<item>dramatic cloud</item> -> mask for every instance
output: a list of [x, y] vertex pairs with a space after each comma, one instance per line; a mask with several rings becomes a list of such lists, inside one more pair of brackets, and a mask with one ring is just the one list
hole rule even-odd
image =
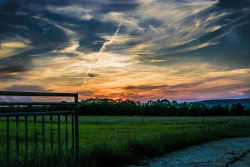
[[20, 91], [45, 91], [68, 92], [80, 92], [80, 98], [102, 97], [109, 98], [128, 98], [145, 101], [150, 99], [165, 98], [184, 101], [193, 100], [231, 97], [229, 98], [249, 97], [249, 88], [250, 34], [249, 30], [250, 22], [250, 0], [131, 0], [127, 1], [107, 0], [44, 0], [38, 1], [24, 0], [20, 1], [12, 0], [0, 1], [0, 86], [1, 90]]

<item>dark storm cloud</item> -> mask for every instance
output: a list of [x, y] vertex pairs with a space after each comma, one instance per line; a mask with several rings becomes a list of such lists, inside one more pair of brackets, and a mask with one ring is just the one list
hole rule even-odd
[[139, 99], [146, 98], [147, 95], [140, 95], [136, 93], [110, 93], [106, 95], [99, 95], [101, 94], [94, 95], [94, 97], [99, 98], [115, 98], [130, 99]]
[[[49, 20], [45, 20], [39, 17], [46, 13], [46, 9], [41, 7], [44, 5], [37, 7], [33, 5], [34, 3], [33, 1], [5, 1], [0, 4], [0, 48], [2, 43], [12, 41], [24, 42], [24, 40], [28, 40], [29, 49], [15, 54], [6, 58], [1, 59], [0, 66], [5, 66], [0, 69], [1, 80], [20, 78], [16, 76], [12, 75], [8, 75], [8, 73], [16, 72], [21, 73], [31, 69], [33, 66], [31, 62], [33, 58], [30, 56], [42, 54], [43, 56], [53, 50], [63, 48], [67, 46], [69, 42], [69, 38], [64, 31], [54, 24]], [[12, 65], [17, 63], [17, 62], [21, 65]], [[44, 3], [48, 3], [50, 1], [44, 1]], [[60, 20], [63, 20], [62, 16]], [[53, 56], [51, 53], [49, 56]], [[32, 2], [33, 4], [29, 4]]]
[[[78, 34], [79, 42], [80, 46], [79, 50], [85, 51], [87, 52], [98, 51], [106, 40], [99, 36], [102, 34], [108, 34], [112, 35], [117, 28], [117, 24], [112, 22], [104, 22], [100, 21], [100, 15], [114, 11], [124, 12], [136, 9], [138, 7], [138, 3], [131, 1], [125, 1], [127, 2], [113, 0], [96, 2], [85, 0], [81, 1], [75, 0], [76, 1], [64, 0], [65, 1], [57, 0], [44, 0], [38, 1], [24, 0], [22, 1], [3, 1], [0, 5], [0, 35], [1, 37], [0, 42], [4, 42], [11, 38], [21, 37], [30, 41], [30, 46], [34, 47], [26, 52], [13, 56], [16, 57], [28, 57], [34, 53], [38, 55], [42, 53], [48, 53], [53, 50], [58, 50], [66, 47], [70, 45], [70, 36], [66, 35], [64, 30], [57, 25], [70, 29]], [[89, 20], [83, 20], [79, 17], [77, 15], [71, 14], [67, 7], [76, 7], [76, 6], [89, 8], [90, 10], [94, 12], [93, 17]], [[78, 8], [72, 11], [79, 12]], [[53, 10], [53, 8], [62, 10]], [[47, 10], [49, 6], [51, 10]]]
[[20, 64], [19, 65], [17, 64], [15, 65], [13, 65], [4, 67], [0, 67], [0, 73], [6, 73], [19, 72], [23, 72], [28, 70], [27, 67]]
[[[30, 46], [33, 46], [33, 52], [37, 52], [37, 55], [42, 48], [44, 53], [54, 50], [60, 49], [70, 45], [70, 37], [59, 27], [57, 25], [70, 29], [78, 34], [79, 42], [81, 46], [80, 50], [86, 50], [87, 52], [98, 51], [105, 40], [99, 36], [102, 34], [108, 34], [112, 35], [116, 29], [118, 24], [111, 22], [104, 22], [99, 19], [103, 14], [115, 11], [123, 12], [133, 10], [138, 6], [138, 3], [131, 1], [122, 2], [114, 0], [92, 2], [94, 1], [63, 0], [65, 1], [57, 0], [45, 0], [37, 1], [26, 0], [22, 1], [5, 1], [0, 4], [0, 35], [2, 35], [2, 41], [11, 37], [14, 38], [17, 36], [27, 39], [31, 42]], [[82, 7], [89, 8], [91, 12], [94, 12], [93, 17], [89, 20], [82, 20], [80, 16], [78, 9], [72, 9], [68, 11], [70, 7], [75, 8], [73, 7]], [[23, 56], [30, 56], [29, 52]]]
[[[168, 89], [172, 89], [185, 88], [189, 88], [194, 87], [199, 85], [204, 84], [208, 82], [214, 81], [222, 79], [224, 79], [227, 77], [210, 77], [212, 78], [208, 78], [201, 80], [187, 83], [172, 85], [146, 85], [132, 86], [128, 86], [123, 88], [126, 90], [146, 90], [161, 89], [163, 90]], [[174, 92], [169, 92], [169, 90], [168, 90], [165, 92], [172, 93], [176, 93]]]
[[[245, 87], [249, 88], [249, 84], [236, 84], [232, 83], [234, 84], [230, 84], [219, 86], [212, 86], [208, 88], [205, 89], [201, 88], [191, 91], [194, 93], [200, 94], [204, 94], [208, 92], [223, 92], [228, 93], [228, 90], [243, 89], [247, 88]], [[237, 92], [241, 93], [240, 91]], [[239, 94], [236, 95], [239, 96]], [[234, 95], [235, 97], [235, 94]]]
[[[250, 19], [250, 1], [248, 0], [219, 0], [219, 1], [216, 5], [211, 8], [206, 10], [199, 14], [206, 16], [206, 13], [217, 12], [221, 12], [221, 13], [225, 12], [230, 11], [230, 14], [228, 14], [215, 22], [211, 24], [218, 25], [223, 25], [223, 27], [213, 32], [206, 34], [198, 39], [199, 42], [208, 41], [215, 38], [215, 42], [222, 42], [220, 41], [224, 39], [216, 38], [217, 37], [224, 36], [224, 34], [229, 34], [235, 29], [244, 27], [249, 27]], [[250, 37], [250, 33], [247, 33], [245, 37], [241, 36], [243, 40], [249, 37]]]
[[[136, 9], [140, 5], [135, 1], [121, 1], [111, 0], [103, 1], [72, 1], [69, 6], [65, 5], [61, 5], [60, 7], [56, 6], [54, 12], [51, 6], [51, 11], [47, 11], [44, 17], [49, 18], [47, 19], [53, 20], [60, 21], [65, 27], [70, 29], [77, 33], [80, 38], [79, 41], [80, 46], [79, 50], [81, 50], [85, 53], [93, 52], [98, 52], [102, 46], [104, 42], [108, 42], [101, 36], [104, 35], [113, 35], [116, 30], [119, 23], [116, 23], [112, 21], [103, 21], [103, 16], [108, 13], [117, 12], [128, 12]], [[87, 11], [81, 11], [81, 8], [77, 9], [76, 7], [82, 7], [87, 9], [90, 13], [90, 18], [83, 19], [84, 15]], [[61, 16], [64, 19], [60, 19]], [[70, 24], [64, 24], [68, 22]]]
[[233, 9], [246, 8], [244, 7], [250, 6], [250, 1], [248, 0], [219, 0], [218, 7], [222, 9]]
[[124, 12], [134, 10], [138, 8], [139, 6], [139, 4], [134, 1], [131, 0], [127, 1], [123, 1], [111, 0], [113, 1], [109, 1], [109, 3], [103, 4], [102, 7], [100, 11], [102, 13], [108, 13], [112, 11], [115, 12], [115, 11]]
[[179, 84], [168, 86], [168, 87], [172, 89], [179, 88], [189, 88], [204, 84], [208, 82], [216, 81], [218, 80], [227, 78], [226, 76], [224, 77], [215, 77], [205, 78], [205, 79], [192, 82], [188, 83]]
[[94, 92], [92, 91], [81, 91], [79, 92], [78, 92], [80, 96], [82, 96], [87, 97], [85, 96], [89, 97], [93, 97], [94, 96]]
[[[3, 63], [0, 63], [0, 77], [0, 81], [4, 81], [16, 79], [21, 80], [21, 78], [18, 74], [29, 70], [29, 69], [26, 64], [18, 63], [14, 64], [14, 63], [7, 65], [6, 64], [2, 66], [1, 65]], [[15, 73], [15, 75], [12, 74]]]
[[[14, 1], [6, 2], [8, 1], [3, 1], [2, 3], [3, 3], [1, 7], [0, 5], [0, 10], [4, 12], [14, 12], [18, 11], [19, 7], [19, 3], [16, 2], [18, 1]], [[1, 2], [0, 3], [1, 5]]]
[[79, 40], [80, 47], [81, 46], [82, 46], [85, 53], [92, 52], [98, 52], [102, 46], [105, 41], [106, 43], [105, 39], [100, 36], [102, 34], [108, 34], [113, 35], [113, 34], [116, 30], [118, 25], [113, 23], [103, 23], [97, 20], [93, 19], [92, 20], [86, 21], [81, 21], [78, 23], [82, 26], [80, 26], [75, 30], [80, 34], [90, 34]]
[[10, 96], [0, 96], [0, 102], [21, 102], [19, 101], [24, 102], [31, 102], [32, 101], [31, 97], [24, 97]]
[[[161, 53], [175, 51], [181, 50], [189, 47], [196, 46], [200, 44], [208, 42], [209, 43], [220, 43], [224, 36], [240, 26], [244, 26], [246, 24], [250, 23], [250, 11], [248, 10], [236, 10], [236, 9], [230, 12], [232, 13], [227, 15], [221, 18], [207, 24], [206, 27], [207, 28], [214, 26], [222, 26], [222, 27], [215, 31], [205, 33], [205, 34], [190, 42], [179, 46], [177, 47], [163, 48], [159, 50], [157, 50]], [[228, 9], [235, 7], [235, 8], [250, 9], [250, 5], [249, 1], [243, 0], [238, 1], [240, 2], [233, 0], [221, 0], [221, 1], [210, 8], [207, 9], [200, 12], [196, 15], [191, 15], [190, 17], [186, 18], [186, 22], [193, 22], [194, 18], [197, 17], [201, 20], [205, 20], [209, 14], [214, 13], [220, 14], [224, 12]], [[244, 38], [243, 36], [243, 39], [247, 39], [250, 37], [248, 32]], [[189, 52], [194, 50], [188, 50], [185, 52]], [[189, 34], [183, 34], [183, 36], [187, 35]], [[249, 25], [246, 26], [249, 27]]]
[[[221, 39], [219, 44], [212, 46], [193, 51], [192, 51], [188, 53], [176, 54], [175, 56], [179, 57], [183, 57], [183, 60], [192, 62], [194, 59], [198, 59], [202, 61], [209, 62], [219, 66], [228, 66], [230, 70], [231, 69], [236, 69], [249, 68], [250, 56], [249, 45], [250, 47], [250, 34], [249, 29], [250, 23], [248, 23], [236, 28], [233, 30], [223, 38]], [[180, 61], [182, 60], [181, 58]]]
[[64, 31], [51, 23], [49, 21], [47, 22], [37, 17], [47, 11], [37, 12], [33, 11], [29, 9], [28, 5], [30, 5], [25, 1], [11, 1], [9, 2], [4, 2], [0, 9], [0, 33], [4, 38], [1, 40], [5, 40], [11, 37], [16, 37], [18, 36], [27, 39], [31, 42], [31, 46], [39, 49], [44, 48], [48, 48], [52, 49], [58, 47], [59, 47], [68, 42], [68, 38]]
[[0, 81], [4, 81], [17, 80], [21, 80], [22, 78], [16, 75], [2, 74], [0, 72]]
[[[37, 1], [31, 0], [25, 0], [19, 1], [8, 0], [0, 2], [0, 47], [7, 50], [12, 49], [16, 51], [0, 59], [0, 80], [20, 79], [24, 77], [25, 72], [31, 70], [36, 65], [40, 67], [35, 69], [48, 69], [54, 65], [41, 60], [54, 60], [46, 57], [66, 56], [66, 58], [81, 55], [83, 60], [85, 57], [81, 52], [85, 54], [87, 59], [89, 53], [93, 52], [98, 52], [105, 42], [109, 41], [116, 31], [121, 22], [120, 31], [113, 43], [108, 46], [106, 50], [116, 54], [137, 55], [141, 61], [152, 58], [155, 66], [161, 65], [166, 67], [166, 63], [170, 63], [173, 68], [175, 64], [207, 62], [222, 67], [226, 66], [230, 69], [237, 68], [249, 68], [249, 63], [250, 59], [249, 55], [250, 37], [249, 25], [250, 18], [249, 1], [245, 0], [194, 1], [180, 0], [158, 0], [153, 2], [132, 0], [123, 1], [115, 0], [42, 0]], [[183, 83], [175, 85], [168, 85], [164, 83], [154, 83], [146, 85], [132, 86], [123, 87], [124, 90], [139, 90], [143, 91], [158, 90], [163, 91], [167, 94], [177, 94], [174, 89], [185, 89], [197, 87], [202, 87], [202, 84], [224, 78], [207, 79], [191, 81], [190, 83]], [[64, 83], [64, 85], [77, 86], [70, 78], [51, 76], [45, 76], [42, 83], [51, 83], [55, 85], [59, 83]], [[46, 90], [42, 87], [29, 85], [25, 87], [19, 85], [15, 85], [6, 89], [13, 90], [27, 90], [41, 91]], [[194, 67], [187, 69], [177, 69], [178, 73], [172, 74], [181, 77], [188, 73], [200, 74], [206, 71], [199, 71]], [[16, 41], [20, 43], [24, 42], [27, 50], [18, 50], [18, 47], [9, 47], [5, 43]], [[143, 96], [136, 94], [109, 94], [99, 95], [105, 97], [118, 96], [136, 98], [142, 98]], [[81, 96], [95, 96], [96, 92], [81, 92]], [[95, 77], [98, 75], [90, 73], [88, 77]], [[59, 71], [61, 67], [55, 71], [51, 71], [51, 75]], [[87, 61], [78, 66], [88, 65]], [[63, 77], [65, 71], [61, 70]], [[165, 62], [156, 60], [166, 60]], [[147, 65], [151, 65], [149, 60]], [[73, 47], [73, 51], [69, 50]]]
[[121, 98], [132, 99], [136, 99], [145, 98], [145, 95], [140, 95], [137, 93], [111, 93], [107, 95], [110, 97], [116, 97]]
[[248, 90], [246, 90], [242, 91], [242, 93], [243, 95], [241, 96], [250, 98], [250, 89]]
[[[207, 26], [218, 26], [216, 25], [223, 26], [215, 31], [209, 32], [190, 42], [180, 46], [171, 48], [163, 48], [155, 52], [159, 53], [158, 59], [162, 59], [170, 57], [177, 57], [181, 58], [175, 62], [186, 61], [184, 62], [202, 61], [209, 62], [221, 66], [227, 66], [231, 69], [248, 68], [250, 59], [249, 55], [250, 37], [249, 27], [250, 25], [250, 1], [245, 0], [239, 1], [229, 0], [224, 0], [207, 9], [202, 11], [198, 14], [200, 18], [206, 19], [207, 16], [213, 12], [219, 14], [226, 12], [230, 12], [219, 19], [209, 23]], [[212, 45], [194, 50], [185, 50], [185, 48], [196, 46], [203, 43], [213, 44]], [[194, 16], [190, 16], [186, 21], [192, 21], [193, 17]], [[161, 63], [164, 65], [171, 63], [173, 61]], [[173, 54], [165, 54], [169, 52], [173, 52]], [[185, 51], [178, 53], [174, 53], [183, 50]]]
[[[248, 66], [246, 62], [250, 60], [248, 48], [243, 45], [249, 45], [250, 34], [248, 30], [250, 25], [250, 1], [244, 0], [239, 1], [229, 0], [222, 0], [212, 6], [195, 14], [185, 18], [182, 24], [183, 26], [179, 31], [185, 30], [192, 22], [195, 26], [198, 20], [201, 24], [197, 31], [208, 31], [202, 35], [198, 34], [193, 36], [189, 42], [176, 46], [171, 46], [171, 41], [167, 40], [171, 38], [171, 34], [175, 32], [174, 28], [168, 30], [160, 37], [161, 41], [156, 41], [153, 37], [154, 46], [145, 48], [144, 52], [151, 52], [155, 53], [155, 59], [164, 60], [173, 57], [191, 57], [200, 58], [209, 62], [227, 64], [235, 68], [239, 67], [241, 63], [243, 68]], [[165, 20], [149, 19], [147, 20], [140, 20], [140, 26], [142, 26], [146, 32], [151, 30], [148, 25], [161, 29], [168, 29], [162, 26]], [[131, 36], [138, 37], [133, 40], [129, 41], [126, 45], [131, 47], [139, 45], [148, 41], [152, 40], [152, 32], [147, 37], [146, 35], [141, 39], [142, 33], [130, 33]], [[228, 37], [234, 33], [236, 30], [238, 34], [245, 34], [237, 37], [241, 40], [234, 43], [238, 44], [242, 42], [241, 46], [237, 47], [233, 44], [228, 44]], [[142, 59], [153, 56], [150, 54], [138, 53]], [[163, 66], [169, 63], [173, 63], [177, 61], [172, 61], [170, 62], [164, 62], [154, 63], [158, 65], [162, 64]], [[189, 35], [193, 32], [187, 32], [180, 34], [181, 38]], [[221, 27], [214, 31], [213, 32], [212, 27]], [[210, 54], [208, 53], [217, 52], [225, 52], [222, 54], [216, 53]], [[215, 19], [213, 18], [221, 14], [221, 17]], [[218, 62], [218, 56], [222, 60]], [[207, 19], [212, 21], [203, 22]], [[234, 48], [233, 52], [229, 51]], [[235, 61], [235, 57], [239, 58]], [[241, 52], [244, 54], [237, 54]]]
[[88, 76], [92, 78], [93, 77], [95, 77], [99, 75], [97, 74], [89, 73]]
[[[1, 24], [0, 29], [0, 34], [14, 37], [17, 35], [29, 39], [33, 47], [33, 52], [37, 51], [38, 55], [40, 50], [45, 53], [50, 51], [66, 47], [69, 43], [70, 37], [61, 29], [54, 24], [56, 23], [62, 25], [76, 32], [80, 36], [79, 43], [81, 47], [79, 50], [86, 50], [87, 52], [98, 51], [105, 40], [99, 35], [104, 34], [108, 34], [112, 35], [117, 28], [117, 24], [113, 22], [104, 22], [100, 20], [101, 16], [107, 13], [116, 12], [130, 12], [134, 11], [139, 7], [139, 3], [136, 1], [118, 1], [114, 0], [102, 1], [71, 1], [67, 0], [61, 1], [54, 0], [50, 1], [49, 0], [35, 1], [4, 1], [1, 6], [0, 20]], [[164, 52], [173, 50], [174, 51], [197, 45], [209, 41], [213, 40], [224, 33], [228, 32], [232, 25], [230, 25], [215, 32], [206, 34], [196, 40], [181, 46], [172, 48], [166, 47], [155, 50], [158, 54], [164, 54]], [[241, 0], [236, 2], [232, 0], [220, 0], [215, 6], [199, 13], [196, 15], [206, 17], [208, 13], [214, 12], [215, 8], [222, 10], [235, 6], [243, 8], [247, 8], [248, 1]], [[92, 13], [93, 17], [88, 20], [82, 20], [74, 15], [69, 15], [63, 14], [63, 12], [67, 12], [68, 9], [62, 7], [68, 7], [73, 5], [83, 7], [87, 7], [95, 13]], [[148, 19], [139, 23], [147, 32], [148, 25], [152, 25], [155, 27], [161, 27], [162, 21], [155, 19]], [[127, 45], [132, 46], [142, 43], [145, 39], [139, 39], [134, 41], [130, 41]], [[228, 17], [223, 20], [218, 20], [216, 24], [220, 24], [232, 18]], [[130, 33], [131, 36], [138, 36], [142, 34], [135, 31]], [[29, 52], [26, 53], [19, 56], [30, 56]], [[53, 9], [52, 7], [56, 8], [63, 8], [58, 11]], [[189, 22], [193, 16], [192, 16], [185, 21]], [[48, 10], [47, 6], [51, 6], [51, 10]], [[239, 24], [244, 21], [243, 19], [236, 24]]]
[[142, 85], [138, 86], [128, 86], [123, 89], [130, 90], [149, 90], [163, 88], [169, 87], [166, 85], [159, 85], [155, 86], [149, 85]]
[[13, 85], [9, 87], [5, 88], [5, 91], [19, 91], [23, 92], [21, 91], [36, 92], [47, 92], [52, 90], [48, 90], [42, 87], [43, 86], [35, 85], [20, 85], [16, 84], [14, 85]]
[[[40, 86], [36, 85], [21, 85], [15, 84], [11, 86], [4, 89], [4, 91], [10, 91], [25, 92], [25, 91], [30, 92], [47, 92], [52, 90], [47, 90]], [[26, 97], [10, 96], [0, 96], [0, 101], [3, 102], [10, 102], [8, 101], [15, 102], [20, 101], [24, 102], [28, 102], [33, 101], [31, 97]]]
[[173, 95], [178, 93], [178, 91], [170, 90], [167, 90], [163, 91], [163, 93], [169, 95]]

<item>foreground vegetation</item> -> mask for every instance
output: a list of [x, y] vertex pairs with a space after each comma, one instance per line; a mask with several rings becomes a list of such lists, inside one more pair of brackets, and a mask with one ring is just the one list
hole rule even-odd
[[[205, 117], [203, 122], [203, 117], [118, 117], [104, 116], [100, 117], [94, 116], [81, 116], [79, 121], [80, 145], [80, 160], [81, 166], [117, 166], [123, 164], [137, 163], [141, 160], [149, 158], [158, 155], [173, 151], [180, 148], [226, 137], [250, 136], [250, 117]], [[46, 165], [50, 166], [50, 159], [52, 154], [54, 166], [57, 166], [57, 128], [56, 117], [54, 117], [54, 122], [52, 126], [54, 139], [54, 152], [50, 154], [50, 124], [46, 124], [45, 128], [46, 134]], [[6, 125], [5, 118], [0, 119], [0, 143], [2, 147], [0, 147], [0, 166], [6, 166]], [[29, 158], [30, 166], [35, 166], [34, 162], [35, 158], [34, 141], [34, 127], [33, 118], [29, 118]], [[61, 121], [62, 161], [63, 166], [66, 162], [65, 154], [70, 160], [71, 150], [65, 148], [65, 134], [66, 126], [64, 118], [62, 116]], [[16, 163], [15, 146], [16, 128], [14, 118], [10, 125], [11, 147], [11, 162], [13, 167]], [[24, 122], [19, 122], [20, 149], [20, 162], [24, 167], [25, 149]], [[39, 163], [37, 166], [42, 166], [42, 144], [42, 124], [38, 121], [37, 125], [39, 147], [38, 151]], [[68, 122], [67, 128], [69, 135], [69, 141], [71, 141], [71, 126]], [[49, 116], [44, 120], [49, 123]], [[25, 118], [20, 117], [20, 121]], [[38, 120], [41, 121], [40, 117]]]

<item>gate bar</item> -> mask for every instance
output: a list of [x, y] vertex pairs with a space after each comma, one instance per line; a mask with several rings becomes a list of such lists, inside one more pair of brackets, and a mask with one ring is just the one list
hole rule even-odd
[[75, 158], [74, 160], [75, 154], [75, 143], [74, 134], [75, 136], [74, 129], [74, 116], [72, 113], [72, 166], [74, 167], [75, 165]]
[[[15, 105], [20, 105], [24, 106], [31, 105], [75, 105], [75, 111], [60, 111], [38, 112], [28, 112], [6, 113], [0, 113], [0, 117], [7, 117], [7, 166], [10, 167], [10, 159], [9, 155], [10, 151], [9, 121], [9, 117], [14, 116], [16, 117], [16, 134], [17, 132], [16, 141], [17, 167], [20, 165], [19, 158], [19, 126], [18, 128], [19, 120], [19, 116], [25, 116], [25, 132], [26, 136], [25, 140], [26, 146], [26, 166], [28, 166], [28, 116], [34, 116], [35, 136], [35, 165], [38, 166], [38, 143], [37, 138], [38, 140], [37, 131], [37, 116], [42, 115], [43, 119], [43, 157], [44, 161], [43, 165], [44, 167], [46, 157], [45, 156], [45, 134], [44, 115], [50, 115], [51, 119], [51, 150], [53, 154], [53, 131], [52, 124], [53, 123], [52, 116], [54, 115], [58, 115], [58, 147], [59, 151], [58, 154], [59, 166], [61, 166], [61, 157], [60, 128], [60, 115], [65, 115], [67, 120], [67, 114], [71, 114], [72, 116], [72, 162], [72, 166], [79, 166], [79, 138], [78, 115], [79, 110], [78, 101], [78, 93], [57, 93], [35, 92], [18, 92], [0, 91], [0, 96], [55, 96], [74, 97], [74, 102], [69, 103], [63, 102], [57, 103], [59, 102], [0, 102], [0, 105], [4, 106]], [[68, 146], [68, 136], [65, 138], [66, 142], [66, 149]], [[66, 134], [68, 134], [67, 127], [66, 128]]]
[[7, 96], [57, 96], [70, 97], [74, 97], [78, 96], [78, 93], [55, 93], [39, 92], [18, 92], [4, 91], [0, 91], [0, 95]]
[[69, 114], [73, 114], [76, 112], [72, 111], [50, 111], [48, 112], [25, 112], [9, 113], [0, 113], [0, 117], [13, 116], [30, 116], [35, 115], [33, 116], [44, 115], [56, 115], [60, 114], [62, 115]]
[[9, 155], [10, 145], [9, 130], [9, 116], [7, 116], [7, 167], [10, 167], [10, 159]]
[[75, 138], [76, 138], [75, 140], [76, 144], [75, 142], [76, 148], [76, 153], [75, 157], [76, 165], [78, 167], [79, 165], [79, 128], [78, 119], [79, 107], [78, 100], [78, 96], [79, 95], [75, 96], [75, 104], [76, 102], [75, 111]]
[[38, 163], [38, 158], [37, 153], [38, 155], [38, 149], [37, 136], [37, 132], [36, 119], [36, 115], [34, 115], [34, 119], [35, 133], [35, 164], [37, 167]]
[[25, 138], [26, 152], [26, 167], [28, 167], [28, 116], [25, 116]]
[[47, 166], [46, 165], [45, 152], [45, 130], [44, 119], [44, 115], [42, 115], [42, 126], [43, 140], [43, 167]]
[[76, 105], [76, 103], [72, 102], [73, 103], [61, 102], [0, 102], [0, 105], [24, 105], [22, 106], [27, 105]]
[[17, 167], [19, 167], [19, 132], [18, 134], [19, 126], [18, 128], [19, 124], [19, 116], [16, 116], [16, 144], [17, 158]]
[[61, 167], [61, 148], [60, 150], [61, 145], [60, 140], [60, 115], [58, 115], [58, 166]]
[[68, 163], [68, 126], [67, 119], [67, 115], [65, 115], [66, 130], [65, 131], [65, 145], [66, 149], [65, 154], [65, 166], [68, 167], [69, 166]]
[[52, 120], [53, 122], [53, 115], [50, 115], [51, 131], [50, 132], [51, 146], [51, 159], [50, 163], [51, 167], [53, 166], [53, 125], [52, 127], [53, 123]]

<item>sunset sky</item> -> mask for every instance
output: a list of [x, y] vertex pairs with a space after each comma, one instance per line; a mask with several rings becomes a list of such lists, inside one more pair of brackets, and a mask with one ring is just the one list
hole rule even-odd
[[[79, 92], [80, 99], [95, 98], [119, 98], [143, 101], [161, 99], [165, 99], [181, 101], [194, 101], [206, 99], [237, 98], [250, 98], [250, 0], [16, 0], [0, 0], [0, 91]], [[0, 97], [0, 101], [7, 101], [6, 97]]]

